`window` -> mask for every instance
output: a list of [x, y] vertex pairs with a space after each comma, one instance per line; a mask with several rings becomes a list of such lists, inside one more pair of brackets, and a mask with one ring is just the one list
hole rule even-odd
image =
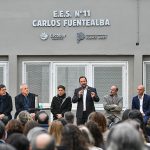
[[128, 94], [127, 90], [128, 82], [127, 70], [128, 70], [127, 66], [127, 62], [101, 62], [99, 63], [94, 64], [93, 62], [92, 67], [93, 72], [92, 70], [93, 75], [92, 79], [93, 85], [97, 90], [97, 92], [99, 95], [99, 96], [101, 99], [99, 103], [100, 103], [100, 105], [96, 103], [95, 106], [96, 104], [97, 109], [101, 109], [103, 106], [102, 101], [103, 103], [103, 97], [108, 94], [109, 94], [110, 90], [110, 88], [112, 85], [116, 85], [118, 88], [119, 89], [118, 94], [122, 96], [123, 96], [123, 105], [126, 109], [128, 107], [128, 103], [127, 98], [128, 100]]
[[50, 89], [49, 87], [50, 83], [50, 63], [48, 62], [24, 62], [23, 65], [23, 83], [27, 83], [29, 87], [30, 91], [31, 92], [37, 95], [38, 95], [38, 99], [40, 103], [49, 103]]
[[[95, 103], [96, 109], [97, 110], [103, 110], [103, 96], [109, 94], [110, 87], [113, 85], [117, 85], [119, 89], [119, 95], [123, 96], [124, 103], [124, 107], [128, 107], [128, 91], [127, 93], [128, 85], [128, 62], [123, 61], [101, 62], [102, 61], [96, 62], [74, 62], [66, 61], [64, 62], [23, 62], [23, 81], [27, 83], [29, 85], [30, 91], [31, 91], [36, 94], [39, 95], [40, 102], [45, 103], [49, 103], [50, 106], [50, 104], [53, 96], [57, 94], [57, 86], [61, 84], [65, 86], [66, 88], [66, 93], [67, 95], [72, 97], [74, 93], [75, 88], [79, 88], [79, 77], [84, 75], [87, 77], [89, 86], [95, 87], [100, 98], [101, 99], [99, 103]], [[73, 104], [73, 110], [76, 110], [76, 104]]]
[[[66, 92], [69, 96], [73, 97], [74, 89], [78, 87], [79, 87], [79, 82], [78, 80], [81, 75], [85, 75], [87, 77], [89, 86], [95, 87], [100, 98], [100, 102], [99, 103], [95, 103], [96, 109], [96, 110], [100, 110], [103, 109], [103, 97], [108, 94], [109, 94], [110, 87], [113, 85], [117, 85], [119, 89], [119, 95], [123, 96], [124, 104], [123, 102], [124, 107], [128, 107], [128, 94], [127, 90], [128, 82], [127, 83], [128, 79], [127, 73], [128, 69], [128, 63], [126, 62], [83, 62], [79, 63], [73, 62], [63, 62], [59, 63], [54, 63], [54, 77], [53, 81], [55, 82], [54, 85], [53, 89], [57, 89], [57, 85], [62, 84], [66, 87]], [[76, 109], [76, 105], [73, 104], [73, 109]]]
[[0, 61], [0, 83], [4, 84], [4, 86], [5, 84], [7, 88], [9, 86], [8, 83], [8, 78], [9, 80], [8, 73], [8, 62], [6, 62], [2, 61], [1, 63]]
[[150, 61], [144, 61], [143, 64], [143, 83], [145, 87], [145, 90], [147, 94], [150, 94]]

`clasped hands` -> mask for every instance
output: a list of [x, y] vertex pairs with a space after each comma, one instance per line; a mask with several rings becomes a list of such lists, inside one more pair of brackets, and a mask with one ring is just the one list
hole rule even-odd
[[[80, 99], [81, 96], [83, 96], [84, 90], [80, 90], [78, 93]], [[90, 93], [92, 98], [96, 96], [95, 92], [92, 92]]]

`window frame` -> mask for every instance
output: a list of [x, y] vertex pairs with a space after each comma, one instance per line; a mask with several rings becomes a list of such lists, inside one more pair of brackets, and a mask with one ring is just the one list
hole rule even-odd
[[[51, 61], [23, 61], [22, 64], [22, 83], [26, 83], [27, 79], [26, 78], [26, 65], [29, 64], [37, 64], [35, 65], [43, 63], [44, 65], [44, 63], [48, 63], [49, 65], [49, 81], [50, 85], [49, 83], [49, 89], [52, 89], [51, 82], [52, 84], [52, 78], [51, 80], [52, 76], [52, 71], [51, 70], [52, 64], [51, 66]], [[50, 104], [51, 100], [50, 102], [50, 98], [52, 97], [52, 92], [53, 91], [49, 90], [49, 99], [48, 103], [45, 103], [46, 105]]]
[[[123, 81], [122, 88], [122, 92], [123, 96], [122, 94], [123, 100], [123, 109], [129, 108], [128, 107], [128, 61], [77, 61], [79, 62], [75, 61], [56, 61], [58, 62], [53, 62], [54, 68], [54, 74], [56, 74], [56, 66], [58, 65], [62, 66], [66, 65], [64, 66], [79, 65], [85, 65], [86, 67], [85, 76], [87, 77], [88, 81], [88, 85], [94, 87], [94, 70], [93, 66], [95, 65], [103, 67], [102, 66], [106, 67], [104, 66], [121, 67], [122, 67], [122, 83]], [[103, 105], [104, 104], [100, 104], [100, 105], [95, 103], [96, 110], [104, 110]], [[57, 75], [53, 75], [56, 77], [52, 80], [56, 82], [55, 83], [53, 87], [53, 89], [56, 89], [56, 83], [57, 85], [56, 78], [57, 80]], [[76, 105], [73, 105], [73, 110], [76, 109]], [[101, 100], [104, 98], [100, 98]], [[90, 73], [91, 72], [93, 73]]]
[[3, 69], [3, 78], [4, 76], [3, 80], [3, 84], [7, 87], [7, 91], [9, 91], [9, 62], [7, 61], [0, 61], [0, 67], [4, 68]]
[[[122, 87], [123, 105], [123, 109], [128, 108], [128, 61], [23, 61], [22, 64], [22, 83], [25, 83], [26, 81], [26, 77], [25, 73], [26, 69], [26, 64], [32, 63], [30, 64], [39, 63], [49, 63], [49, 84], [50, 82], [49, 87], [50, 91], [49, 92], [49, 101], [48, 103], [50, 104], [53, 97], [54, 96], [56, 95], [57, 91], [57, 75], [56, 70], [57, 72], [57, 67], [60, 66], [64, 67], [67, 66], [71, 66], [84, 65], [85, 67], [85, 76], [87, 77], [88, 81], [88, 85], [94, 87], [94, 66], [101, 66], [99, 67], [106, 66], [114, 66], [118, 67], [118, 66], [122, 67]], [[97, 110], [104, 110], [103, 106], [101, 103], [100, 105], [96, 104], [95, 103], [96, 109]], [[73, 107], [73, 110], [76, 109], [75, 104]], [[100, 97], [102, 101], [102, 99], [104, 98]]]
[[146, 84], [146, 79], [147, 81], [146, 76], [146, 65], [149, 64], [150, 64], [150, 61], [143, 61], [143, 84], [145, 88], [145, 92], [146, 90], [147, 92], [146, 87], [147, 89]]

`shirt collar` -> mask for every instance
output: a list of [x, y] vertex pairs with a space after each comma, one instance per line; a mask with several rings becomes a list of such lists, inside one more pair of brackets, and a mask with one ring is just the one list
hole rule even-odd
[[142, 96], [138, 95], [138, 99], [143, 99], [144, 97], [144, 93]]

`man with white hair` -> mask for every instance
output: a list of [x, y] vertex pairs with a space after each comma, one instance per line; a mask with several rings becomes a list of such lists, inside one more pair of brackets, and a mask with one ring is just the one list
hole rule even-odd
[[30, 130], [27, 136], [27, 137], [30, 142], [30, 144], [31, 150], [55, 150], [55, 141], [53, 137], [46, 132], [48, 131], [40, 127], [35, 127], [34, 129]]
[[35, 108], [35, 94], [29, 92], [29, 89], [27, 84], [22, 84], [20, 87], [21, 93], [15, 97], [15, 105], [16, 109], [15, 118], [16, 118], [18, 114], [22, 111], [27, 110], [25, 111], [29, 111], [29, 113], [34, 113], [34, 112], [33, 110], [29, 110]]

